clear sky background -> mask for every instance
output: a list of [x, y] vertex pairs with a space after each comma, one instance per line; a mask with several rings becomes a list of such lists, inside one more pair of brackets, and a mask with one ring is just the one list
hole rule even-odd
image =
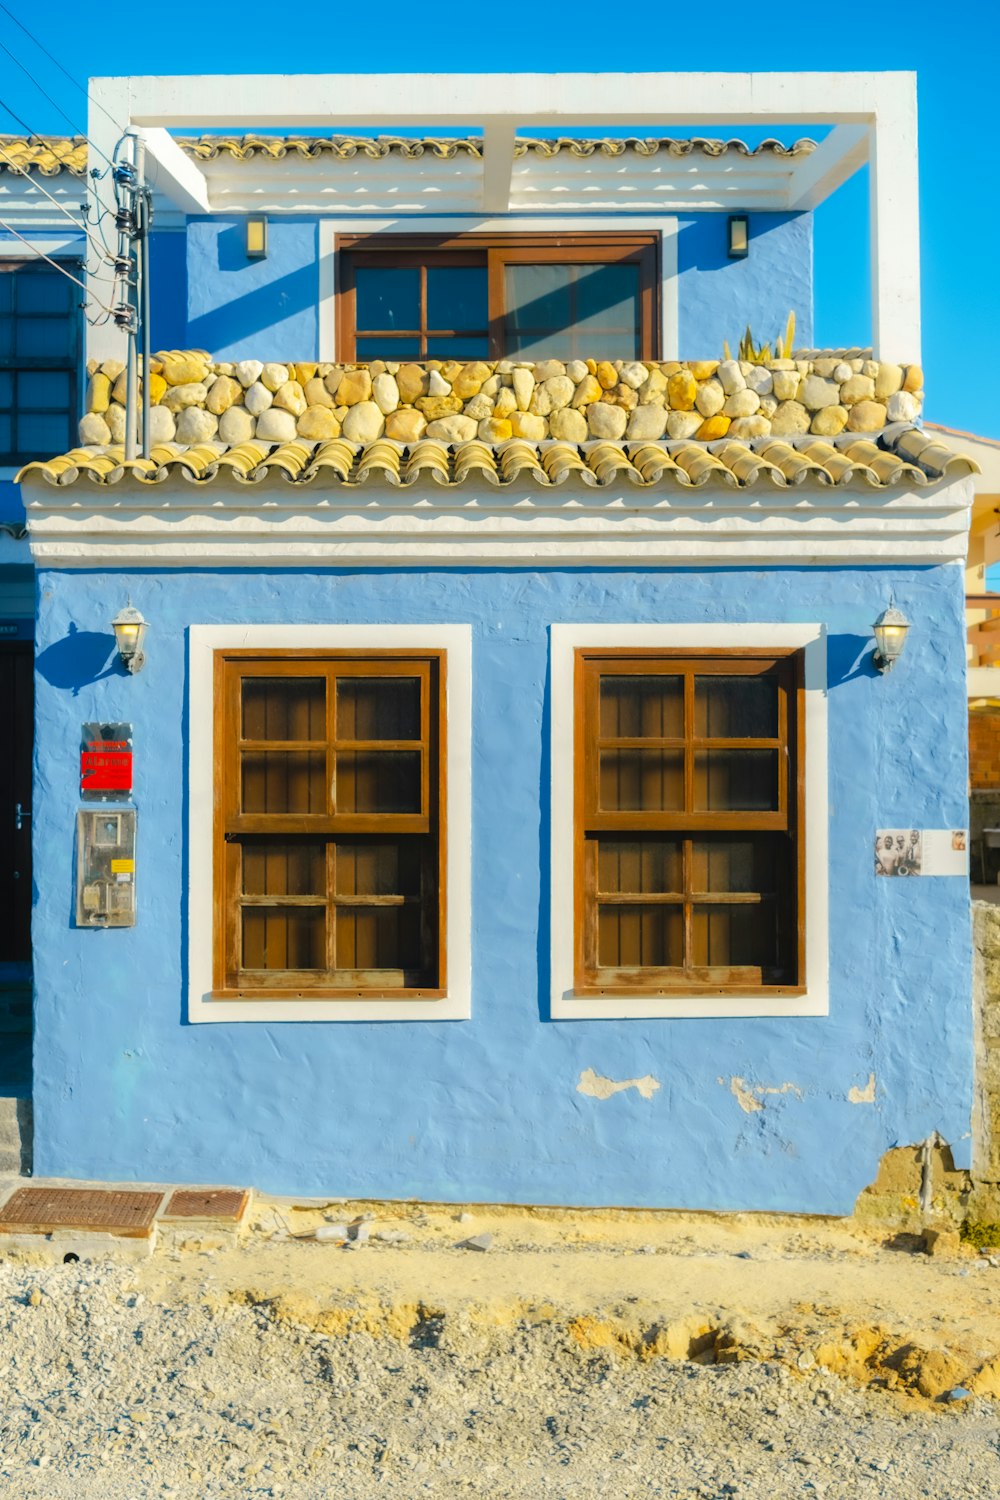
[[[996, 171], [996, 108], [1000, 87], [1000, 4], [961, 0], [949, 7], [921, 0], [902, 6], [885, 3], [862, 7], [799, 6], [651, 7], [644, 5], [461, 6], [448, 11], [388, 0], [378, 5], [279, 6], [259, 0], [242, 0], [238, 8], [132, 7], [99, 20], [77, 0], [48, 0], [44, 6], [2, 0], [82, 86], [89, 75], [284, 72], [383, 72], [610, 71], [830, 71], [908, 69], [919, 76], [923, 347], [928, 419], [1000, 439], [1000, 192]], [[816, 338], [822, 345], [864, 345], [870, 341], [867, 246], [867, 173], [861, 172], [823, 205], [816, 215]], [[62, 110], [85, 129], [86, 99], [0, 10], [0, 101], [39, 133], [69, 133]], [[0, 111], [0, 132], [22, 133], [11, 113]], [[778, 329], [754, 329], [758, 338], [772, 338]]]

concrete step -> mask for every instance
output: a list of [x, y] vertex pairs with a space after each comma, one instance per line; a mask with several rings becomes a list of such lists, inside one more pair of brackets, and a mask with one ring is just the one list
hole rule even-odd
[[30, 1176], [32, 1159], [32, 1137], [33, 1131], [32, 1104], [30, 1099], [13, 1097], [0, 1097], [0, 1173], [14, 1173]]

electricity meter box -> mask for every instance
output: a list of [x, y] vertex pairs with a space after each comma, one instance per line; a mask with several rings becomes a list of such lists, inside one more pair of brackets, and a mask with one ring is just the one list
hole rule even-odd
[[104, 808], [77, 812], [77, 878], [76, 923], [78, 927], [131, 927], [135, 925], [135, 864], [136, 810]]

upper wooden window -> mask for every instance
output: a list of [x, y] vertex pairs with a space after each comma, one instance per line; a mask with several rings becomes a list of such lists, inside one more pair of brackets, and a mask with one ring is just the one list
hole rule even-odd
[[343, 359], [478, 359], [514, 356], [540, 358], [655, 359], [659, 355], [658, 236], [650, 234], [510, 235], [495, 237], [472, 234], [450, 239], [388, 235], [338, 238], [338, 349]]
[[804, 809], [801, 654], [580, 650], [576, 651], [575, 806], [576, 986], [581, 993], [692, 992], [800, 992], [804, 984]]
[[216, 846], [215, 989], [218, 994], [400, 997], [441, 995], [444, 991], [444, 787], [443, 653], [226, 652], [216, 654]]
[[[0, 259], [0, 464], [13, 464], [61, 453], [74, 446], [78, 403], [77, 385], [81, 326], [80, 291], [62, 271], [40, 260], [22, 261]], [[69, 261], [63, 263], [75, 276], [80, 274], [79, 262]]]

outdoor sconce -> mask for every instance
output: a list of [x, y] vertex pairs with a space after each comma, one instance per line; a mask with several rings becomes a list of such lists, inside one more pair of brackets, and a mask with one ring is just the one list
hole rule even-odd
[[263, 217], [248, 217], [245, 224], [245, 249], [247, 258], [266, 258], [268, 253], [268, 220]]
[[879, 672], [885, 673], [890, 671], [902, 653], [910, 623], [905, 615], [891, 602], [874, 623], [872, 627], [876, 642], [876, 650], [873, 656], [873, 664]]
[[747, 215], [731, 215], [728, 219], [728, 258], [747, 258], [749, 251], [749, 219]]
[[133, 607], [130, 600], [111, 622], [120, 659], [127, 672], [133, 675], [141, 671], [146, 661], [142, 648], [147, 627], [147, 623], [139, 611]]

